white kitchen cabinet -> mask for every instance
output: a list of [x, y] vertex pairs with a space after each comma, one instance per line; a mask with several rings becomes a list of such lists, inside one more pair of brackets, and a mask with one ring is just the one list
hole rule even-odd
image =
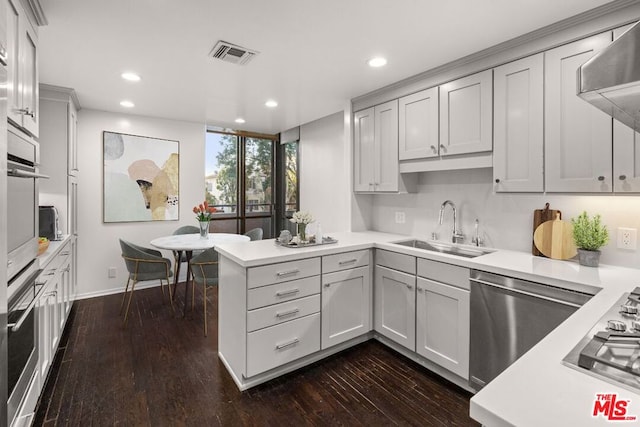
[[439, 151], [438, 115], [439, 111], [438, 96], [438, 88], [434, 87], [400, 98], [398, 102], [399, 108], [399, 160], [405, 160], [438, 157]]
[[612, 178], [612, 118], [583, 100], [576, 95], [577, 81], [577, 69], [596, 53], [611, 42], [613, 33], [607, 32], [549, 50], [545, 54], [545, 186], [546, 192], [611, 192], [613, 187]]
[[370, 266], [359, 267], [325, 274], [322, 277], [322, 320], [321, 349], [325, 349], [367, 333], [371, 330], [371, 287]]
[[417, 353], [432, 361], [465, 379], [469, 377], [469, 331], [470, 291], [419, 277], [417, 281], [416, 328], [416, 347]]
[[544, 146], [544, 58], [542, 53], [503, 65], [494, 69], [494, 128], [493, 173], [496, 192], [542, 192], [544, 188], [543, 154]]
[[400, 192], [399, 166], [398, 161], [398, 100], [394, 100], [354, 113], [354, 192]]
[[7, 71], [8, 84], [7, 89], [8, 119], [21, 128], [36, 137], [38, 136], [39, 104], [38, 69], [38, 41], [36, 28], [28, 18], [27, 13], [20, 0], [8, 0], [7, 51], [8, 66]]
[[439, 154], [443, 157], [453, 155], [491, 151], [493, 146], [492, 121], [493, 107], [492, 70], [486, 70], [439, 86], [440, 96], [440, 113]]
[[409, 274], [381, 266], [376, 264], [375, 270], [374, 293], [374, 327], [376, 332], [390, 339], [412, 351], [415, 351], [416, 301], [416, 274]]

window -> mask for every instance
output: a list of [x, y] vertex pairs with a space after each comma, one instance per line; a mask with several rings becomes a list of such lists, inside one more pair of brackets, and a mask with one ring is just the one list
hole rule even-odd
[[207, 201], [221, 211], [213, 217], [212, 230], [218, 232], [243, 233], [253, 228], [259, 227], [263, 229], [265, 239], [274, 236], [275, 223], [274, 184], [275, 143], [274, 138], [249, 136], [242, 134], [238, 134], [209, 131], [207, 134], [205, 152], [205, 191]]

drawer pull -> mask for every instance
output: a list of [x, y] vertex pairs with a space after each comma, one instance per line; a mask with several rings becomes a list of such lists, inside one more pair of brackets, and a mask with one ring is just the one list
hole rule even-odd
[[413, 288], [411, 284], [406, 284], [407, 289], [412, 290]]
[[42, 275], [46, 276], [51, 276], [55, 274], [55, 269], [54, 270], [50, 270], [46, 273]]
[[65, 256], [70, 254], [70, 252], [68, 251], [63, 251], [65, 252], [62, 252], [59, 254]]
[[355, 258], [351, 259], [345, 260], [342, 261], [338, 261], [340, 262], [338, 263], [340, 266], [353, 263], [357, 261], [357, 259]]
[[300, 270], [298, 269], [295, 269], [291, 270], [282, 272], [278, 272], [276, 275], [278, 278], [292, 275], [299, 273]]
[[276, 317], [280, 319], [284, 317], [290, 316], [299, 313], [300, 310], [297, 308], [289, 311], [278, 313], [276, 313]]
[[300, 291], [297, 287], [296, 289], [292, 289], [290, 290], [277, 292], [276, 295], [278, 297], [283, 297], [293, 295], [299, 293]]
[[299, 344], [299, 340], [300, 339], [296, 338], [291, 341], [287, 343], [281, 344], [276, 345], [275, 348], [276, 350], [280, 350], [297, 344], [298, 342]]

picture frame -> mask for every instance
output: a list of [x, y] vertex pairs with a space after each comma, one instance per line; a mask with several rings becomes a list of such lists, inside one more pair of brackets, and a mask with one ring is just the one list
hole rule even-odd
[[170, 221], [179, 220], [179, 141], [107, 131], [103, 132], [103, 223], [158, 221]]

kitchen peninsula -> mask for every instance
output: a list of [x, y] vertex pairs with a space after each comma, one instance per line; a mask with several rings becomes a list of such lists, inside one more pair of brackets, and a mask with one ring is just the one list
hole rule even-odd
[[[394, 244], [408, 236], [374, 232], [332, 234], [339, 244], [296, 249], [278, 247], [270, 240], [240, 244], [224, 244], [217, 248], [220, 254], [219, 333], [219, 355], [240, 389], [246, 389], [291, 371], [373, 337], [388, 345], [393, 343], [374, 328], [374, 292], [373, 267], [382, 253], [416, 257], [416, 261], [480, 270], [578, 291], [596, 294], [593, 298], [471, 399], [471, 416], [485, 425], [583, 425], [596, 424], [602, 421], [592, 416], [596, 393], [617, 393], [620, 399], [629, 399], [628, 414], [640, 415], [640, 394], [608, 383], [563, 364], [562, 360], [621, 295], [640, 284], [640, 270], [602, 265], [598, 268], [583, 267], [572, 261], [560, 261], [538, 257], [522, 252], [499, 250], [474, 258], [465, 258]], [[420, 356], [391, 345], [395, 349], [467, 389], [465, 376], [438, 367]], [[340, 309], [348, 307], [346, 315], [341, 316], [330, 306], [333, 285], [348, 281], [359, 290], [355, 293], [341, 293]], [[271, 290], [286, 298], [286, 302], [269, 301], [260, 292]], [[357, 304], [343, 297], [365, 297], [365, 304]], [[328, 281], [327, 276], [336, 274], [342, 276]], [[335, 319], [345, 322], [341, 330]]]

